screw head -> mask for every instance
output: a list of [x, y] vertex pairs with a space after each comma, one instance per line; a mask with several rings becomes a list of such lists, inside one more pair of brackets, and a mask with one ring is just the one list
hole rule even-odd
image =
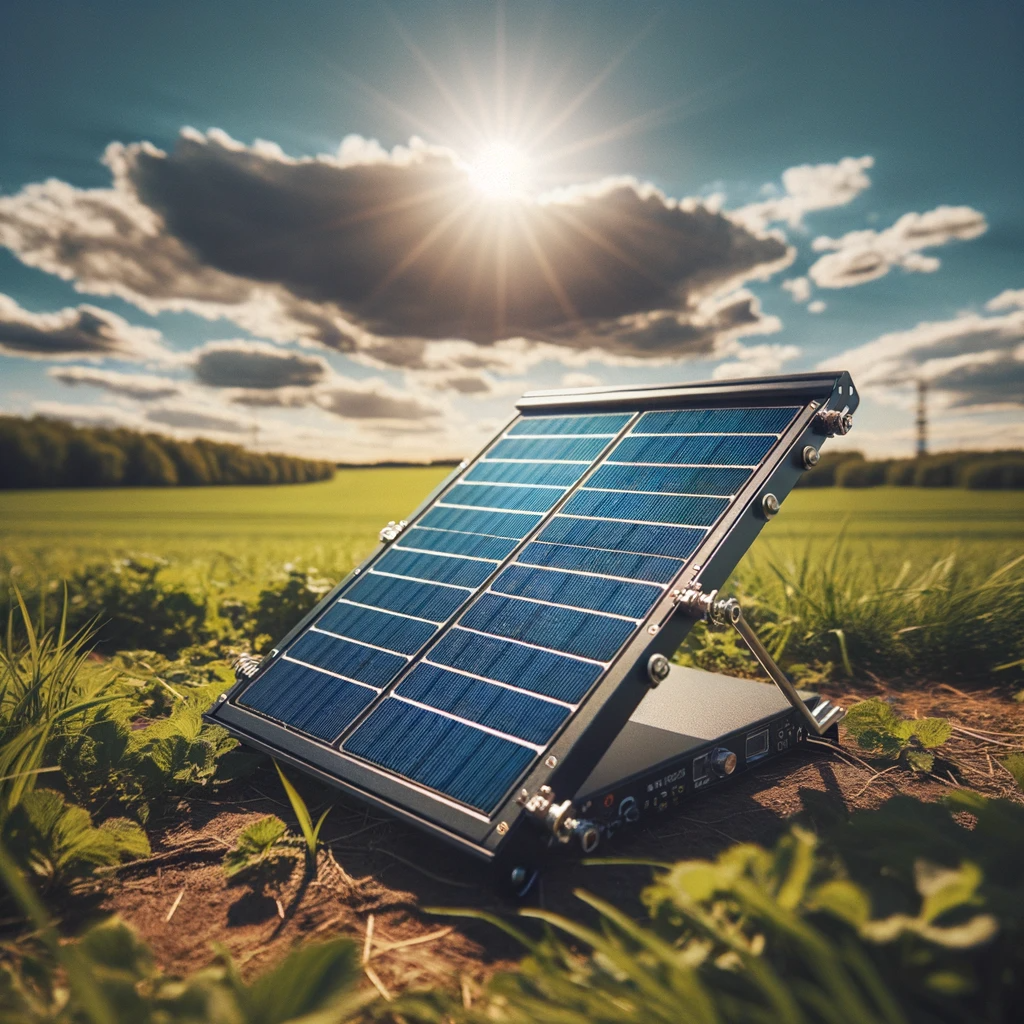
[[656, 624], [652, 624], [648, 627], [647, 632], [651, 635], [656, 635], [658, 631], [658, 627]]
[[653, 687], [657, 686], [667, 678], [671, 669], [670, 663], [668, 659], [664, 654], [656, 653], [651, 656], [648, 662], [648, 676]]
[[777, 515], [780, 509], [780, 503], [777, 497], [771, 493], [767, 493], [763, 496], [761, 505], [764, 516], [769, 519]]
[[812, 445], [808, 445], [803, 448], [802, 455], [802, 464], [805, 469], [811, 469], [818, 465], [820, 461], [820, 454], [817, 448]]
[[558, 759], [553, 755], [551, 755], [546, 758], [544, 763], [546, 767], [551, 768], [557, 767]]
[[526, 881], [528, 874], [526, 868], [519, 866], [512, 869], [510, 876], [511, 884], [518, 889]]
[[496, 826], [496, 830], [499, 835], [504, 835], [508, 833], [509, 827], [507, 822], [502, 821]]

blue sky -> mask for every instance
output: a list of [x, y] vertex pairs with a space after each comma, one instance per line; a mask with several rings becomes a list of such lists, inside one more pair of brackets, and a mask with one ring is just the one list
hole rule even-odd
[[0, 410], [208, 436], [349, 460], [467, 455], [506, 417], [523, 389], [570, 384], [701, 379], [847, 365], [864, 399], [850, 443], [876, 453], [910, 454], [914, 382], [929, 381], [933, 448], [1024, 444], [1024, 207], [1021, 202], [1024, 11], [1014, 4], [641, 3], [73, 4], [6, 5], [0, 31]]

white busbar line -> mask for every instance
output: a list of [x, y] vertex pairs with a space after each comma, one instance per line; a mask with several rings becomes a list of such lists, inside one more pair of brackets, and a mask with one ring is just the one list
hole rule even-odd
[[391, 698], [454, 721], [464, 725], [532, 750], [539, 754], [546, 748], [534, 744], [512, 735], [489, 727], [424, 703], [403, 696], [395, 692], [390, 695]]

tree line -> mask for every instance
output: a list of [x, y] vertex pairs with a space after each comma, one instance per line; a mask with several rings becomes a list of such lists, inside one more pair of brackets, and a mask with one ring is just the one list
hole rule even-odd
[[184, 441], [157, 434], [146, 434], [122, 428], [76, 427], [62, 421], [38, 417], [30, 419], [0, 416], [0, 489], [82, 487], [151, 486], [300, 483], [329, 479], [334, 475], [334, 464], [275, 453], [253, 452], [242, 447], [200, 439]]
[[799, 486], [860, 488], [877, 486], [958, 487], [973, 489], [1024, 489], [1024, 450], [991, 451], [961, 451], [939, 453], [908, 459], [868, 460], [860, 451], [846, 451], [824, 454], [818, 466], [803, 475]]

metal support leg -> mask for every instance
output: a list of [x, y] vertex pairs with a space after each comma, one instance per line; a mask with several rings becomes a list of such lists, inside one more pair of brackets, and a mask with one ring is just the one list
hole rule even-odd
[[736, 599], [719, 599], [717, 590], [706, 594], [696, 588], [676, 594], [677, 605], [693, 616], [720, 625], [729, 624], [734, 628], [765, 671], [804, 719], [809, 729], [816, 735], [821, 735], [844, 718], [846, 713], [844, 709], [823, 698], [810, 710], [795, 687], [769, 653], [743, 615], [741, 607]]

